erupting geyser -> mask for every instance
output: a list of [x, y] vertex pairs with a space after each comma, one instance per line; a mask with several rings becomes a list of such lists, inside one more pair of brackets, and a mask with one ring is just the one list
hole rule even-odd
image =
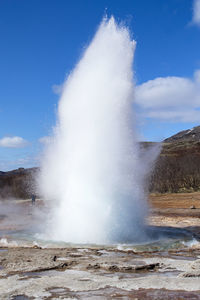
[[134, 126], [134, 117], [132, 104], [134, 96], [134, 90], [132, 66], [135, 47], [135, 42], [130, 39], [129, 31], [123, 26], [117, 24], [112, 16], [110, 19], [104, 19], [91, 43], [85, 51], [80, 61], [68, 77], [64, 85], [58, 109], [58, 119], [51, 142], [47, 147], [41, 169], [40, 185], [42, 193], [45, 199], [53, 200], [54, 204], [48, 226], [48, 235], [50, 239], [76, 243], [109, 243], [138, 241], [143, 234], [144, 225], [143, 225], [146, 203], [143, 185], [144, 177]]

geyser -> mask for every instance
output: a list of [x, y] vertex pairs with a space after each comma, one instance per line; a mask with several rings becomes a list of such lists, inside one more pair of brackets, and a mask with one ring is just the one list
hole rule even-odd
[[134, 95], [133, 73], [132, 66], [136, 42], [131, 40], [129, 32], [127, 28], [116, 23], [113, 17], [103, 20], [96, 34], [77, 65], [68, 77], [63, 87], [63, 92], [59, 102], [57, 124], [54, 129], [53, 135], [49, 144], [46, 149], [41, 168], [40, 187], [43, 197], [52, 201], [53, 205], [47, 228], [47, 235], [49, 239], [77, 243], [109, 243], [138, 241], [144, 234], [144, 227], [143, 222], [146, 209], [146, 202], [144, 188], [144, 175], [134, 125], [133, 101]]

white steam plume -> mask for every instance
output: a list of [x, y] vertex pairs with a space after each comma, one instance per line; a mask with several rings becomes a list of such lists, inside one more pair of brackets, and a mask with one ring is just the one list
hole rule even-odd
[[145, 195], [143, 187], [144, 174], [140, 158], [136, 134], [134, 128], [134, 117], [132, 106], [134, 91], [132, 65], [135, 47], [135, 41], [131, 41], [128, 29], [117, 24], [112, 16], [109, 20], [104, 19], [91, 43], [85, 52], [82, 58], [65, 82], [58, 110], [58, 120], [51, 143], [47, 147], [42, 165], [40, 180], [40, 188], [44, 197], [55, 202], [47, 232], [48, 238], [76, 243], [96, 243], [127, 242], [140, 239], [143, 232], [143, 222], [145, 211]]

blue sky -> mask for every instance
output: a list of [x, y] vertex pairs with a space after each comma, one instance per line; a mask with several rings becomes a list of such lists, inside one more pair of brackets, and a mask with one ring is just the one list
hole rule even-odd
[[19, 167], [28, 167], [38, 165], [38, 159], [42, 146], [40, 141], [51, 132], [51, 128], [55, 123], [55, 114], [59, 96], [56, 91], [79, 59], [84, 49], [91, 40], [104, 14], [113, 15], [117, 21], [125, 23], [130, 29], [134, 38], [137, 42], [134, 65], [136, 84], [136, 107], [138, 118], [138, 128], [142, 139], [159, 141], [177, 132], [200, 124], [200, 71], [200, 17], [200, 0], [194, 0], [103, 0], [99, 1], [85, 0], [0, 0], [0, 7], [0, 118], [1, 122], [0, 131], [0, 170], [7, 170]]

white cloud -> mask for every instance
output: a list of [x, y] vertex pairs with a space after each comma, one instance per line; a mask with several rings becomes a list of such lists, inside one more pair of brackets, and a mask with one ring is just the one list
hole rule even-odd
[[144, 117], [164, 120], [168, 121], [189, 122], [200, 122], [200, 70], [198, 70], [194, 73], [194, 77], [193, 79], [178, 77], [162, 77], [150, 80], [136, 87], [136, 102], [141, 110]]
[[63, 89], [63, 84], [58, 85], [54, 84], [52, 87], [53, 93], [59, 95], [62, 93]]
[[193, 14], [192, 23], [196, 25], [200, 26], [200, 0], [194, 0], [193, 5]]
[[162, 110], [150, 111], [142, 115], [145, 117], [153, 119], [159, 119], [163, 121], [175, 121], [184, 123], [191, 122], [200, 122], [200, 111], [190, 110], [186, 110], [182, 109], [184, 110], [171, 110], [165, 111], [167, 110]]
[[0, 147], [15, 148], [22, 148], [28, 145], [28, 142], [24, 139], [21, 137], [16, 136], [12, 137], [4, 137], [0, 139]]

